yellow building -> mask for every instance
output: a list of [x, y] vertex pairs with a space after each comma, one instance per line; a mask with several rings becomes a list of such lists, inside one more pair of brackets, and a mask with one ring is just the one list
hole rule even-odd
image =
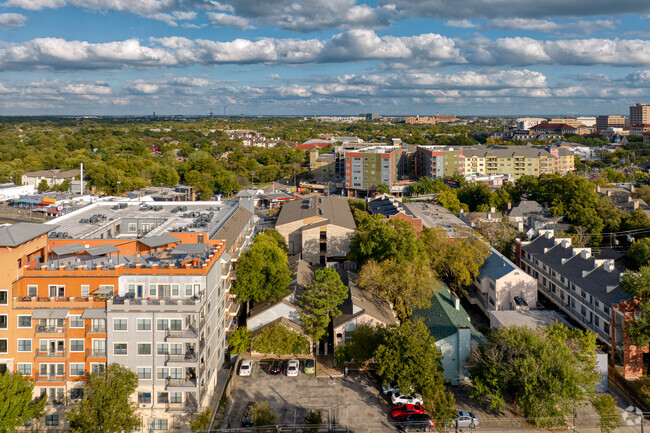
[[565, 174], [574, 170], [572, 153], [566, 149], [554, 148], [549, 150], [527, 146], [492, 147], [477, 146], [463, 149], [464, 169], [464, 175], [481, 174], [491, 175], [496, 174], [508, 174], [516, 179], [524, 175], [538, 175], [546, 173], [556, 173]]

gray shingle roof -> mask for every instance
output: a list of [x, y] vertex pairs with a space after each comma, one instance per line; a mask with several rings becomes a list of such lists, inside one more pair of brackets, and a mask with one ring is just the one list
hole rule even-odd
[[329, 224], [347, 228], [354, 230], [356, 226], [347, 200], [342, 198], [334, 197], [311, 197], [284, 203], [275, 227], [309, 218], [318, 217], [328, 220]]
[[217, 232], [213, 237], [213, 239], [223, 239], [226, 243], [226, 247], [227, 249], [231, 248], [234, 244], [246, 225], [250, 220], [253, 215], [250, 211], [240, 206], [238, 208], [232, 216]]
[[21, 223], [0, 227], [0, 247], [15, 247], [34, 239], [56, 229], [58, 226], [55, 225], [35, 223], [28, 223]]
[[153, 248], [181, 242], [180, 239], [170, 235], [162, 235], [156, 236], [146, 237], [138, 240], [139, 242], [151, 248]]
[[532, 215], [536, 215], [544, 217], [550, 217], [552, 216], [550, 211], [546, 209], [537, 202], [533, 200], [522, 200], [522, 201], [514, 205], [510, 211], [509, 214], [510, 217], [522, 217], [524, 218]]

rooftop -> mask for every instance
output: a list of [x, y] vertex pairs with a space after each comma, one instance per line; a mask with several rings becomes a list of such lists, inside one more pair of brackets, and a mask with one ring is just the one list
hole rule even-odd
[[[301, 220], [310, 219], [309, 224], [330, 224], [355, 230], [356, 226], [347, 200], [342, 198], [330, 196], [320, 197], [314, 196], [314, 197], [302, 199], [284, 203], [275, 226], [287, 224]], [[320, 221], [315, 221], [312, 219], [320, 217]]]
[[404, 208], [413, 216], [422, 220], [424, 226], [429, 228], [436, 227], [440, 228], [446, 231], [449, 238], [466, 237], [469, 228], [465, 223], [442, 206], [435, 204], [419, 202], [412, 202], [410, 203], [403, 203]]
[[24, 243], [36, 238], [57, 228], [57, 225], [51, 224], [47, 225], [38, 223], [29, 223], [23, 222], [11, 225], [7, 225], [0, 227], [0, 247], [16, 247]]

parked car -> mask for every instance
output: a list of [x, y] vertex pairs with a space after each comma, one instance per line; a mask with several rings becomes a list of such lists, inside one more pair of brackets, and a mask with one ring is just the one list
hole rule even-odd
[[418, 405], [407, 404], [402, 406], [394, 406], [391, 410], [391, 417], [394, 419], [403, 419], [411, 415], [416, 414], [423, 414], [424, 410], [422, 406]]
[[295, 359], [288, 361], [286, 369], [286, 375], [289, 376], [298, 376], [299, 366], [299, 361]]
[[242, 376], [249, 376], [251, 375], [252, 367], [252, 360], [242, 360], [240, 364], [239, 371], [239, 375]]
[[304, 373], [307, 374], [315, 374], [315, 360], [313, 359], [306, 359], [304, 363]]
[[458, 411], [458, 417], [454, 421], [454, 426], [459, 427], [476, 427], [480, 424], [477, 416], [475, 413], [467, 411]]
[[395, 392], [399, 392], [399, 387], [395, 384], [387, 383], [386, 385], [382, 385], [382, 390], [384, 394], [387, 394]]
[[282, 361], [278, 360], [273, 360], [270, 365], [269, 369], [269, 373], [272, 375], [276, 375], [281, 374], [282, 370]]
[[416, 394], [412, 395], [403, 395], [399, 391], [391, 393], [391, 401], [393, 405], [404, 405], [408, 404], [417, 405], [422, 405], [423, 403], [422, 397]]
[[243, 427], [250, 427], [254, 425], [254, 422], [251, 416], [252, 416], [252, 408], [254, 404], [254, 402], [248, 402], [242, 416], [241, 423]]
[[428, 415], [424, 414], [413, 414], [402, 420], [398, 424], [398, 428], [403, 431], [407, 432], [414, 431], [422, 431], [429, 432], [434, 431], [435, 427], [435, 423]]

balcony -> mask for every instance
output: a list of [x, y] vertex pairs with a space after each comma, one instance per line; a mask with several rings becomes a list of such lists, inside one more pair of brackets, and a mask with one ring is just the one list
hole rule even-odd
[[36, 334], [65, 334], [66, 332], [66, 328], [65, 326], [61, 327], [53, 326], [41, 325], [37, 325], [35, 329]]
[[106, 348], [94, 348], [90, 349], [89, 347], [86, 352], [86, 358], [106, 358]]
[[86, 333], [89, 334], [105, 334], [107, 331], [106, 324], [101, 324], [103, 325], [86, 325]]
[[38, 358], [65, 358], [66, 354], [64, 349], [62, 350], [44, 350], [36, 349], [36, 354], [34, 355]]
[[167, 378], [166, 385], [167, 388], [189, 388], [193, 390], [197, 387], [197, 383], [196, 379], [177, 379]]
[[167, 329], [166, 334], [166, 338], [193, 339], [197, 337], [197, 331], [193, 327], [189, 326], [186, 330], [175, 330]]
[[167, 363], [197, 363], [197, 354], [193, 352], [189, 352], [184, 354], [167, 354], [167, 360], [166, 358]]
[[36, 374], [34, 379], [38, 382], [64, 382], [66, 381], [66, 377], [64, 374], [60, 375], [56, 374]]

